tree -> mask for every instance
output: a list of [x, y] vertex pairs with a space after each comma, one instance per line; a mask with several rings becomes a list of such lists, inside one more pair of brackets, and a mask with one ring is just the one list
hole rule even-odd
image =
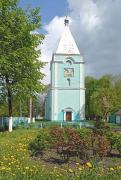
[[42, 43], [43, 38], [42, 34], [38, 35], [31, 32], [41, 27], [41, 17], [39, 14], [40, 10], [38, 8], [31, 10], [26, 11], [18, 6], [18, 0], [1, 0], [0, 3], [0, 59], [0, 82], [1, 92], [7, 97], [8, 103], [9, 117], [12, 117], [13, 113], [12, 111], [13, 103], [13, 97], [18, 95], [24, 97], [24, 95], [29, 96], [27, 97], [33, 96], [36, 92], [40, 92], [43, 88], [42, 80], [44, 75], [40, 71], [44, 65], [41, 61], [37, 60], [41, 53], [37, 48], [38, 45]]
[[88, 75], [85, 79], [86, 94], [86, 107], [85, 105], [86, 113], [86, 117], [90, 119], [93, 114], [93, 111], [92, 110], [90, 100], [91, 102], [91, 97], [93, 93], [96, 89], [98, 80], [93, 77], [89, 76]]
[[102, 77], [98, 82], [98, 84], [100, 84], [96, 90], [92, 95], [91, 98], [91, 105], [95, 114], [96, 115], [100, 116], [102, 119], [106, 120], [109, 115], [117, 110], [121, 107], [121, 101], [119, 99], [117, 91], [114, 84], [111, 81], [110, 77], [106, 76]]

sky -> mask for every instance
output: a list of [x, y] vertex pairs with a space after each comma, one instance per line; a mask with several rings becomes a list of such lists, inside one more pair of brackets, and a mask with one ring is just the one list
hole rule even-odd
[[40, 10], [42, 18], [42, 24], [43, 26], [47, 24], [56, 16], [64, 16], [65, 14], [66, 11], [67, 13], [68, 4], [66, 0], [20, 0], [20, 6], [22, 6], [25, 10], [28, 7], [34, 8], [36, 7], [40, 7]]
[[[71, 19], [70, 28], [82, 56], [83, 56], [86, 63], [85, 66], [85, 74], [91, 76], [98, 78], [106, 74], [121, 74], [121, 0], [50, 0], [21, 0], [20, 4], [24, 9], [29, 5], [32, 7], [41, 7], [42, 22], [43, 26], [42, 27], [42, 32], [44, 32], [46, 36], [42, 46], [40, 46], [42, 53], [41, 59], [44, 61], [50, 62], [53, 53], [57, 46], [58, 39], [59, 39], [63, 31], [64, 26], [63, 24], [64, 18], [67, 13]], [[45, 82], [48, 83], [50, 78], [49, 69], [49, 63], [44, 70], [46, 75]]]

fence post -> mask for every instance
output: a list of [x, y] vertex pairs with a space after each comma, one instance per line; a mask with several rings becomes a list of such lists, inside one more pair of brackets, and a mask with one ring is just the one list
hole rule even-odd
[[43, 128], [42, 121], [41, 123], [41, 130]]
[[63, 128], [62, 121], [61, 123], [61, 128]]
[[12, 117], [9, 117], [9, 132], [12, 132]]
[[81, 121], [79, 125], [80, 127], [81, 130]]
[[28, 123], [31, 123], [30, 117], [28, 117]]
[[35, 123], [35, 117], [33, 117], [32, 120], [33, 123]]

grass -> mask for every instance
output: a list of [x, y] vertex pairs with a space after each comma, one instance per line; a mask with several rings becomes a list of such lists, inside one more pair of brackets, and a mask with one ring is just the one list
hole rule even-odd
[[[121, 129], [121, 124], [109, 123], [106, 124], [112, 129]], [[91, 125], [94, 125], [96, 122], [97, 121], [91, 120], [86, 121]]]
[[109, 127], [113, 129], [119, 129], [117, 128], [121, 129], [121, 123], [120, 125], [113, 123], [108, 123]]
[[36, 160], [31, 158], [28, 149], [28, 145], [36, 136], [40, 130], [39, 129], [35, 129], [31, 128], [33, 129], [19, 129], [15, 130], [11, 133], [5, 132], [1, 132], [0, 135], [0, 180], [28, 180], [32, 179], [33, 180], [61, 180], [72, 179], [93, 180], [91, 179], [100, 180], [104, 180], [109, 179], [113, 180], [116, 179], [120, 180], [121, 178], [121, 163], [117, 166], [115, 162], [112, 167], [104, 168], [100, 163], [100, 165], [95, 164], [95, 162], [88, 162], [91, 164], [80, 165], [79, 163], [75, 163], [74, 167], [69, 166], [69, 164], [62, 166], [58, 166], [54, 164], [49, 164], [45, 163], [40, 159]]

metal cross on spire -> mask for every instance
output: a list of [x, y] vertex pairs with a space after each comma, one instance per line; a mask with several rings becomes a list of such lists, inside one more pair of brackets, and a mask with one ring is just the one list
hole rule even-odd
[[67, 6], [66, 12], [66, 16], [64, 22], [65, 26], [69, 26], [69, 21], [68, 16], [69, 18], [69, 10]]
[[64, 21], [65, 26], [68, 26], [69, 24], [69, 19], [67, 17], [67, 15]]

